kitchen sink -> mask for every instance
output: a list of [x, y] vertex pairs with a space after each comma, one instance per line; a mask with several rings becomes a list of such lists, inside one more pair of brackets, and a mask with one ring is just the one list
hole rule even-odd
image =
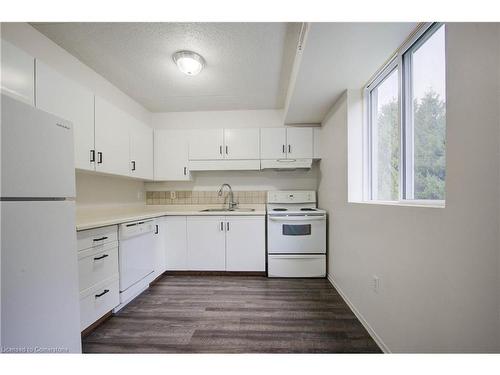
[[199, 211], [202, 212], [252, 212], [256, 210], [252, 208], [231, 208], [233, 209], [225, 208], [208, 208], [210, 209], [204, 209]]

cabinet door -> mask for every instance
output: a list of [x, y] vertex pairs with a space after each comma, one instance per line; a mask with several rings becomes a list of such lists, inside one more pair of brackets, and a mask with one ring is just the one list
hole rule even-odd
[[260, 149], [259, 145], [260, 143], [260, 133], [258, 128], [249, 128], [245, 129], [224, 129], [224, 159], [235, 159], [244, 160], [259, 159]]
[[134, 177], [145, 179], [153, 179], [153, 130], [148, 126], [131, 117], [130, 140], [130, 175]]
[[189, 145], [189, 160], [212, 160], [223, 159], [223, 129], [207, 129], [205, 130], [195, 130], [191, 131]]
[[154, 278], [159, 277], [166, 269], [166, 241], [167, 237], [166, 228], [166, 223], [163, 217], [155, 219], [154, 244], [155, 261], [154, 264]]
[[313, 157], [313, 128], [287, 128], [287, 158], [292, 159], [309, 158]]
[[87, 170], [95, 170], [94, 139], [94, 95], [91, 91], [87, 90], [58, 73], [37, 59], [36, 64], [36, 107], [46, 111], [52, 113], [73, 123], [74, 135], [75, 168]]
[[316, 159], [321, 159], [322, 150], [321, 149], [321, 128], [317, 127], [313, 129], [313, 158]]
[[1, 88], [1, 92], [14, 98], [34, 106], [34, 87], [35, 81], [34, 77], [35, 67], [35, 59], [25, 52], [5, 40], [1, 39]]
[[265, 271], [265, 221], [264, 217], [242, 217], [228, 216], [226, 219], [226, 271]]
[[188, 270], [187, 247], [187, 229], [186, 216], [171, 216], [164, 218], [165, 228], [164, 227], [165, 238], [166, 268], [168, 270]]
[[126, 176], [130, 176], [129, 134], [130, 128], [130, 117], [125, 113], [96, 95], [95, 100], [95, 138], [96, 160], [96, 171]]
[[261, 149], [260, 153], [261, 159], [282, 159], [286, 158], [286, 128], [260, 128], [260, 149]]
[[191, 177], [188, 166], [188, 131], [178, 130], [154, 130], [154, 180], [174, 181], [190, 180]]
[[212, 216], [210, 217], [187, 217], [188, 258], [188, 270], [202, 270], [225, 271], [225, 217]]

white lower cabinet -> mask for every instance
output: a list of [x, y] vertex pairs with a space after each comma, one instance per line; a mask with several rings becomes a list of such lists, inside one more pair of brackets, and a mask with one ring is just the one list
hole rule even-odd
[[[265, 221], [264, 216], [205, 216], [201, 217], [187, 217], [187, 264], [185, 269], [192, 270], [221, 271], [265, 271]], [[167, 269], [171, 269], [170, 259], [167, 255]], [[174, 259], [183, 259], [179, 251]]]
[[244, 217], [226, 217], [226, 271], [265, 271], [265, 218], [262, 216], [246, 216]]
[[88, 327], [114, 308], [119, 305], [119, 275], [118, 252], [117, 225], [107, 227], [81, 231], [77, 232], [80, 302], [80, 325], [82, 331]]
[[162, 217], [155, 219], [155, 224], [154, 239], [154, 252], [155, 256], [154, 265], [154, 278], [158, 277], [165, 272], [166, 268], [166, 219]]
[[164, 230], [165, 234], [165, 243], [166, 265], [166, 270], [188, 270], [187, 247], [187, 216], [169, 216], [164, 218], [165, 228]]
[[116, 276], [97, 284], [92, 287], [80, 292], [80, 327], [82, 331], [84, 330], [119, 304], [119, 279], [117, 274]]
[[222, 216], [202, 216], [198, 217], [187, 217], [187, 235], [188, 241], [187, 252], [188, 270], [200, 270], [221, 271], [225, 271], [225, 218]]

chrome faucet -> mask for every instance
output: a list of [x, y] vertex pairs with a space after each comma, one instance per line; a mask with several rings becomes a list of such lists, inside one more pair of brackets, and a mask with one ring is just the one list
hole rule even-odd
[[239, 203], [234, 201], [234, 195], [232, 189], [230, 185], [226, 183], [225, 183], [221, 185], [218, 191], [218, 196], [220, 197], [222, 196], [224, 187], [227, 187], [229, 191], [229, 196], [228, 209], [233, 209], [237, 207], [238, 204]]

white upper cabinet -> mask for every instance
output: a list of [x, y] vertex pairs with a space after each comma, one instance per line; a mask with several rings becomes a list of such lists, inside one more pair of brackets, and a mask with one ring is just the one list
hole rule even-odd
[[131, 123], [130, 130], [130, 175], [134, 177], [153, 180], [153, 130], [148, 126], [131, 117], [130, 118]]
[[303, 127], [289, 127], [285, 128], [261, 128], [261, 159], [308, 159], [313, 157], [313, 128]]
[[223, 159], [224, 137], [223, 129], [206, 129], [204, 130], [193, 130], [191, 133], [189, 145], [189, 160], [214, 160]]
[[321, 128], [319, 127], [315, 127], [317, 128], [313, 128], [313, 158], [316, 159], [321, 159], [322, 150], [321, 149]]
[[189, 148], [189, 131], [179, 130], [154, 130], [154, 179], [161, 181], [175, 181], [190, 180], [191, 176], [189, 170], [188, 156]]
[[31, 105], [35, 105], [34, 94], [35, 96], [34, 87], [35, 59], [27, 53], [2, 39], [1, 42], [1, 91], [5, 94]]
[[130, 155], [129, 134], [130, 120], [129, 115], [97, 96], [95, 98], [95, 137], [96, 163], [96, 170], [101, 172], [126, 176], [130, 175]]
[[243, 160], [259, 159], [260, 150], [259, 143], [260, 133], [258, 128], [242, 128], [238, 129], [224, 129], [224, 159]]
[[73, 123], [74, 135], [75, 167], [79, 169], [90, 170], [95, 170], [94, 131], [94, 96], [92, 92], [82, 87], [58, 73], [37, 59], [36, 64], [36, 106], [45, 111], [52, 113]]
[[260, 137], [261, 159], [282, 159], [286, 158], [286, 128], [260, 128]]
[[301, 128], [298, 127], [294, 128], [287, 128], [287, 159], [292, 159], [313, 158], [313, 128]]

